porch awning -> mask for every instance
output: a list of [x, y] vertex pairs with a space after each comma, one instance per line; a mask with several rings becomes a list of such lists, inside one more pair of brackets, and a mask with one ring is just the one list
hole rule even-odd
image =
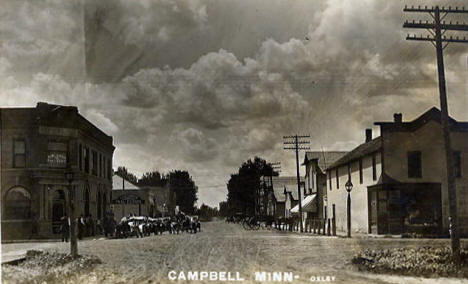
[[[312, 194], [307, 196], [301, 201], [302, 211], [305, 212], [316, 212], [316, 207], [314, 202], [314, 198], [315, 200], [317, 194]], [[291, 209], [291, 213], [299, 213], [299, 204], [297, 205]]]

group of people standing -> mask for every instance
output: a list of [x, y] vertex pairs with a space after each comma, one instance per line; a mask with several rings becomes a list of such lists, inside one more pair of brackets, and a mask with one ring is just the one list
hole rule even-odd
[[[109, 217], [105, 217], [101, 219], [94, 220], [91, 214], [85, 217], [82, 213], [76, 220], [77, 235], [79, 240], [81, 240], [85, 237], [90, 237], [98, 235], [104, 235], [106, 236], [114, 231], [115, 225], [115, 220]], [[67, 242], [70, 235], [70, 224], [71, 226], [70, 218], [65, 214], [61, 219], [61, 223], [60, 230], [62, 238], [62, 242]]]

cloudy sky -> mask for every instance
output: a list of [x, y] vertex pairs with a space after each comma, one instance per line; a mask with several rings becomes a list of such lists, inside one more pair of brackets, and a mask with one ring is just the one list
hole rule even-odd
[[[429, 19], [428, 15], [404, 14], [402, 10], [405, 4], [421, 4], [421, 1], [349, 0], [190, 0], [113, 0], [97, 1], [75, 0], [0, 0], [0, 107], [33, 106], [39, 101], [77, 106], [83, 115], [115, 139], [114, 168], [122, 164], [138, 175], [151, 170], [187, 169], [199, 187], [199, 203], [214, 205], [226, 198], [226, 182], [242, 162], [256, 154], [272, 162], [281, 161], [283, 176], [295, 173], [294, 153], [283, 150], [283, 135], [311, 134], [311, 150], [349, 150], [364, 141], [364, 129], [372, 126], [374, 121], [392, 120], [394, 112], [402, 112], [405, 119], [412, 119], [433, 106], [439, 106], [434, 47], [428, 43], [405, 41], [406, 33], [421, 32], [402, 29], [404, 19]], [[468, 45], [452, 44], [445, 51], [446, 71], [450, 114], [458, 120], [468, 120]], [[457, 1], [430, 1], [455, 6]]]

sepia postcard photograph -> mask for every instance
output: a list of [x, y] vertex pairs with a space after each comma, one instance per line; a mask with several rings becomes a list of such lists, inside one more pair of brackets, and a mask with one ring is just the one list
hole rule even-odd
[[383, 283], [468, 283], [468, 0], [0, 0], [0, 209], [1, 255], [0, 284], [100, 283]]

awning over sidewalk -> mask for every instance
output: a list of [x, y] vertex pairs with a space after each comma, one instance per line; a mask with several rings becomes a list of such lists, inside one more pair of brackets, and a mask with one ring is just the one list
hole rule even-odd
[[[309, 195], [304, 198], [301, 203], [303, 213], [304, 212], [316, 212], [316, 204], [314, 203], [314, 199], [315, 199], [317, 194], [311, 194], [313, 195]], [[299, 213], [299, 204], [297, 205], [291, 209], [291, 213]]]

